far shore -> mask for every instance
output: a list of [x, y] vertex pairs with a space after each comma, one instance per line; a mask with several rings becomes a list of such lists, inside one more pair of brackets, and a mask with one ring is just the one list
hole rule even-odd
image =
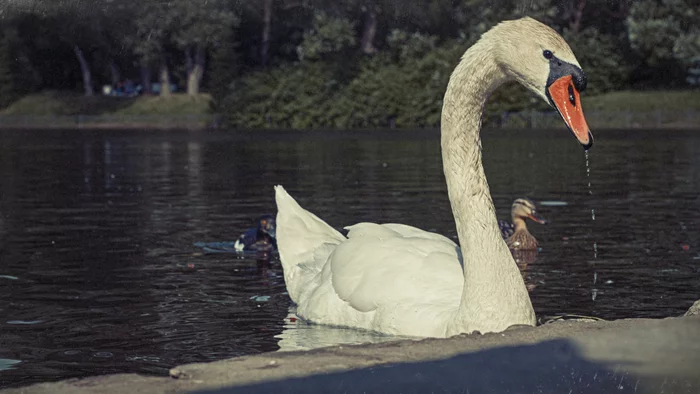
[[[215, 128], [233, 129], [226, 124], [227, 114], [220, 110], [213, 113], [212, 98], [207, 94], [192, 96], [177, 94], [167, 97], [152, 96], [126, 97], [113, 97], [103, 96], [85, 97], [73, 92], [48, 91], [25, 96], [0, 111], [0, 129], [182, 129], [195, 130]], [[663, 130], [680, 129], [700, 129], [700, 90], [683, 91], [621, 91], [583, 98], [585, 114], [591, 129], [659, 129]], [[539, 129], [563, 127], [560, 117], [554, 110], [545, 108], [510, 112], [496, 111], [497, 105], [488, 104], [484, 117], [484, 127], [504, 129]], [[271, 124], [264, 129], [288, 129], [288, 124]], [[312, 129], [349, 129], [341, 127], [327, 127], [321, 124]], [[392, 115], [387, 115], [386, 128], [392, 128]], [[403, 125], [399, 130], [416, 130], [410, 125]], [[261, 130], [240, 125], [237, 129]], [[425, 128], [433, 129], [436, 125]]]
[[[79, 115], [37, 116], [0, 116], [0, 130], [109, 130], [189, 130], [234, 129], [260, 132], [286, 130], [290, 129], [273, 127], [262, 129], [230, 128], [221, 123], [221, 115], [151, 115], [124, 117]], [[673, 113], [660, 115], [665, 121], [657, 121], [649, 118], [648, 114], [641, 114], [642, 120], [630, 115], [617, 120], [608, 113], [604, 120], [591, 116], [586, 116], [591, 130], [657, 130], [661, 131], [680, 130], [700, 130], [700, 112], [692, 117], [674, 119]], [[484, 125], [484, 129], [554, 129], [565, 128], [557, 113], [553, 111], [549, 113], [508, 113], [509, 121], [502, 124], [487, 121]], [[333, 130], [358, 131], [369, 130], [366, 128], [349, 128], [318, 127], [311, 130]], [[371, 129], [376, 130], [412, 131], [420, 128], [399, 128], [383, 127]], [[426, 127], [419, 129], [438, 130], [438, 127]], [[692, 118], [699, 118], [698, 122]]]

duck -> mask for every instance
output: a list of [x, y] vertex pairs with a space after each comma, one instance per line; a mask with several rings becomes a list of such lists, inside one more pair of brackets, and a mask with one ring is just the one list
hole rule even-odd
[[254, 222], [253, 226], [248, 229], [234, 241], [200, 242], [194, 242], [195, 247], [202, 248], [205, 253], [227, 253], [244, 254], [248, 252], [264, 255], [269, 257], [269, 254], [277, 251], [276, 234], [276, 217], [270, 214], [266, 214], [257, 218]]
[[346, 227], [349, 233], [345, 236], [311, 212], [304, 209], [280, 184], [274, 187], [277, 210], [277, 242], [286, 288], [300, 318], [312, 323], [375, 331], [389, 335], [444, 338], [460, 334], [501, 332], [512, 326], [536, 324], [535, 314], [523, 278], [500, 231], [483, 166], [480, 134], [482, 111], [489, 95], [504, 82], [517, 81], [557, 110], [567, 127], [585, 151], [593, 145], [593, 138], [582, 111], [580, 93], [586, 86], [586, 76], [569, 46], [557, 32], [532, 18], [524, 18], [501, 22], [482, 35], [476, 43], [466, 50], [451, 74], [443, 100], [441, 119], [441, 147], [444, 177], [457, 232], [459, 245], [447, 237], [411, 226], [394, 223], [377, 224], [365, 222]]
[[253, 226], [240, 235], [233, 245], [236, 252], [271, 252], [277, 250], [276, 235], [276, 219], [274, 215], [266, 214], [257, 218]]
[[503, 238], [510, 249], [515, 250], [521, 249], [526, 250], [536, 250], [538, 246], [536, 238], [527, 230], [526, 219], [530, 219], [541, 224], [549, 223], [538, 213], [534, 202], [528, 198], [518, 198], [513, 203], [511, 207], [511, 222], [500, 220], [498, 222]]

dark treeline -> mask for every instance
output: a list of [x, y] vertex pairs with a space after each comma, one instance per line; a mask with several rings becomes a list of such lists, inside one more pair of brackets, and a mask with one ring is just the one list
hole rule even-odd
[[[103, 85], [116, 86], [128, 79], [143, 86], [143, 94], [151, 94], [152, 83], [158, 83], [158, 95], [169, 96], [171, 83], [188, 94], [211, 93], [214, 108], [233, 126], [258, 127], [327, 127], [432, 126], [438, 124], [441, 101], [449, 74], [461, 55], [482, 33], [499, 21], [529, 15], [554, 27], [567, 39], [589, 77], [589, 94], [622, 89], [676, 88], [697, 88], [700, 57], [700, 0], [217, 0], [26, 0], [0, 5], [0, 108], [25, 94], [45, 90], [78, 90], [87, 95], [99, 94]], [[487, 110], [491, 113], [536, 108], [541, 104], [521, 89], [513, 86], [499, 91]]]

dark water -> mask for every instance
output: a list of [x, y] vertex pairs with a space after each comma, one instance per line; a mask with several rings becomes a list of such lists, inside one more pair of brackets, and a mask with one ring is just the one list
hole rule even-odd
[[[174, 365], [269, 351], [388, 339], [374, 334], [306, 325], [288, 320], [290, 306], [279, 263], [221, 254], [200, 254], [193, 242], [234, 240], [257, 215], [274, 211], [273, 185], [282, 184], [306, 207], [337, 227], [362, 221], [397, 222], [456, 236], [441, 169], [437, 132], [295, 133], [110, 132], [106, 131], [38, 132], [4, 131], [0, 143], [0, 387], [104, 373], [129, 372], [164, 374]], [[700, 133], [674, 131], [599, 131], [590, 159], [592, 196], [588, 192], [584, 153], [566, 131], [484, 131], [484, 162], [499, 217], [507, 218], [512, 199], [523, 196], [551, 203], [540, 210], [552, 224], [529, 226], [544, 248], [534, 260], [521, 265], [538, 316], [573, 313], [609, 318], [660, 317], [682, 314], [700, 294]]]

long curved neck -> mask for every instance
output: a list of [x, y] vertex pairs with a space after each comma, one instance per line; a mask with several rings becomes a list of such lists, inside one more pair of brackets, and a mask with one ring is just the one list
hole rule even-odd
[[481, 142], [480, 138], [481, 118], [485, 102], [492, 91], [508, 79], [491, 55], [492, 47], [489, 41], [482, 39], [468, 50], [451, 76], [444, 99], [441, 126], [441, 141], [443, 156], [443, 167], [462, 252], [465, 281], [460, 308], [452, 325], [448, 329], [449, 335], [465, 331], [500, 331], [514, 324], [534, 324], [534, 315], [528, 294], [519, 271], [501, 235], [481, 160]]

